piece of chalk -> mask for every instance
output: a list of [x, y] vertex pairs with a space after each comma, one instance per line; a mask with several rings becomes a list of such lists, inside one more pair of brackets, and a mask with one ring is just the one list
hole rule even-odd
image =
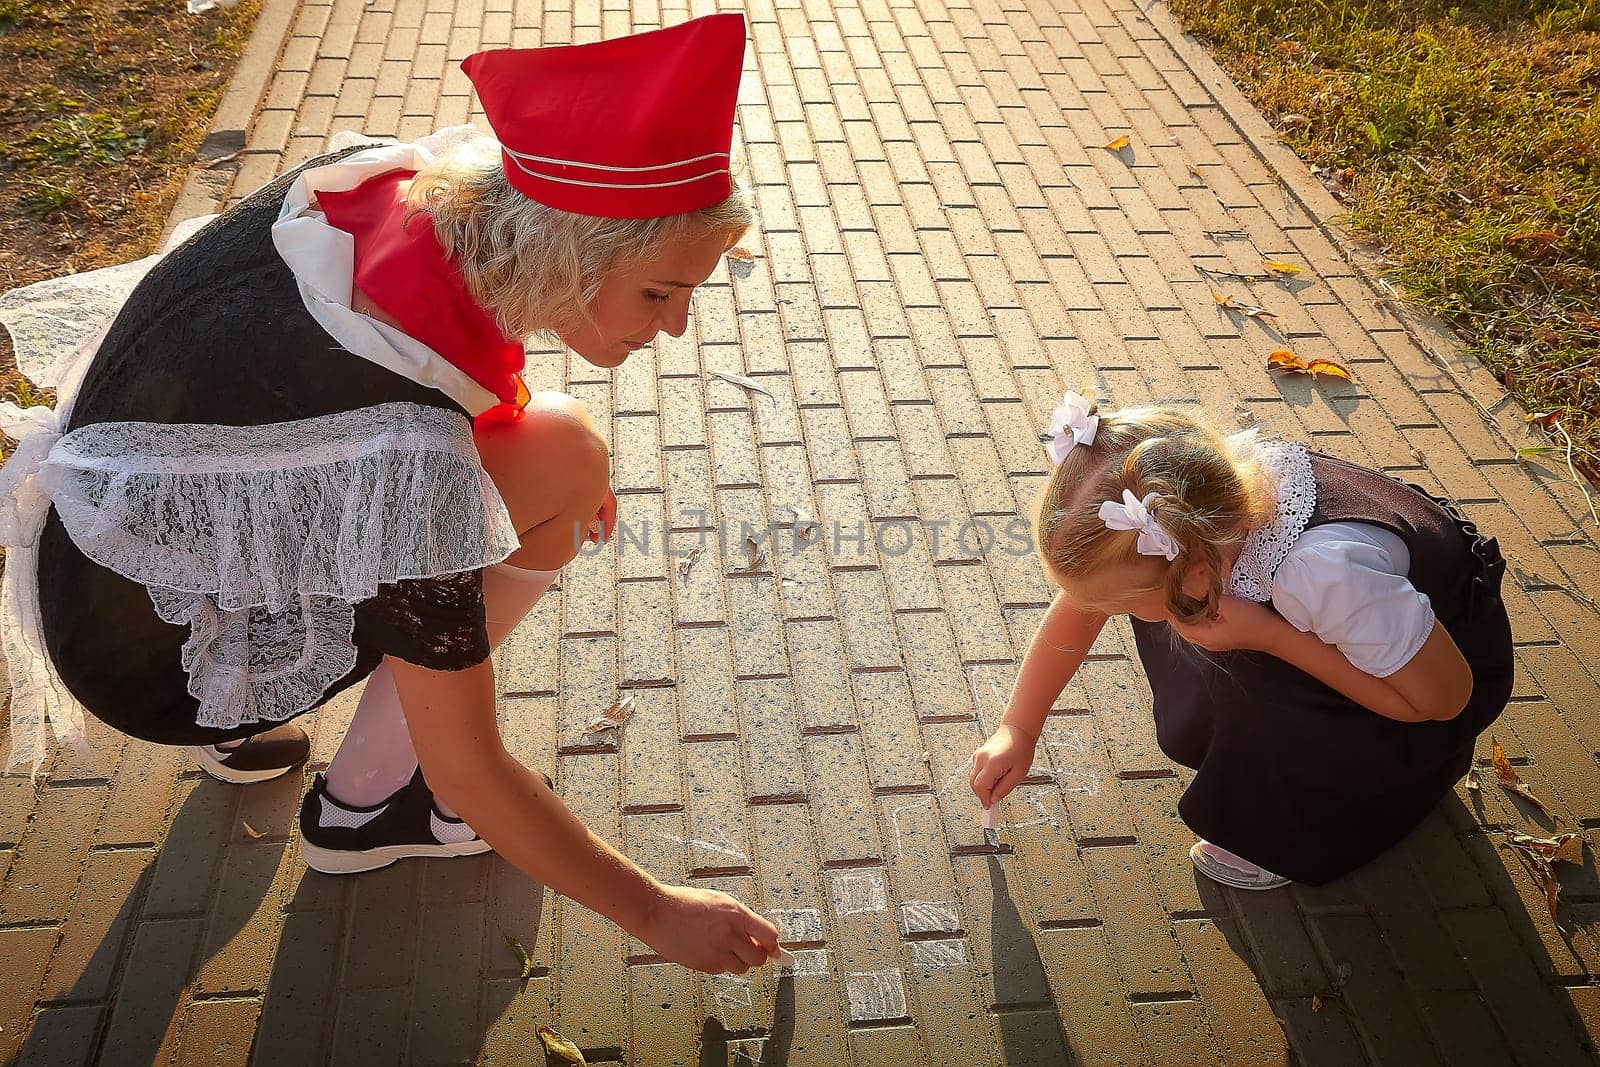
[[774, 961], [780, 966], [792, 968], [796, 965], [796, 957], [789, 951], [780, 947]]
[[993, 807], [987, 807], [983, 809], [982, 818], [982, 825], [985, 830], [999, 830], [999, 814], [997, 806]]

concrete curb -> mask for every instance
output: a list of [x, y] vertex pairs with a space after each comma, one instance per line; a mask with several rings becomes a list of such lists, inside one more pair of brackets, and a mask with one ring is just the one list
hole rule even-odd
[[1361, 241], [1337, 221], [1346, 211], [1291, 148], [1282, 142], [1265, 118], [1195, 36], [1186, 32], [1163, 0], [1155, 0], [1143, 10], [1148, 20], [1213, 95], [1224, 114], [1253, 149], [1282, 179], [1286, 190], [1354, 268], [1374, 299], [1478, 407], [1485, 423], [1507, 441], [1508, 451], [1514, 453], [1516, 439], [1530, 439], [1522, 409], [1487, 368], [1464, 350], [1458, 336], [1443, 319], [1397, 300], [1379, 281], [1383, 269], [1380, 259], [1363, 249]]
[[263, 0], [254, 28], [215, 113], [206, 136], [199, 147], [195, 161], [169, 213], [162, 235], [163, 243], [176, 224], [196, 216], [217, 211], [224, 202], [237, 169], [237, 163], [205, 167], [200, 165], [243, 151], [248, 131], [275, 71], [299, 7], [299, 0]]

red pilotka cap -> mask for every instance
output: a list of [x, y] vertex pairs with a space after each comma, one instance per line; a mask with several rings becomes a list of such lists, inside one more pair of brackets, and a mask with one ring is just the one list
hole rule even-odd
[[742, 14], [709, 15], [673, 27], [591, 44], [479, 52], [463, 61], [463, 69], [476, 88], [490, 124], [502, 146], [504, 169], [510, 183], [527, 197], [556, 209], [584, 215], [623, 218], [660, 217], [703, 209], [722, 201], [731, 193], [730, 148], [746, 35]]

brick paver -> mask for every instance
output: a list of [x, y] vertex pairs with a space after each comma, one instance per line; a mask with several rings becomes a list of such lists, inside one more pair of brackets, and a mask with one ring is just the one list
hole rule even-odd
[[[1520, 772], [1569, 829], [1600, 826], [1596, 545], [1563, 470], [1518, 463], [1500, 390], [1435, 332], [1390, 308], [1325, 224], [1332, 203], [1161, 9], [1125, 0], [756, 0], [736, 148], [761, 207], [750, 270], [716, 276], [698, 296], [690, 330], [606, 375], [575, 358], [534, 354], [529, 386], [573, 391], [611, 428], [622, 514], [656, 546], [578, 560], [499, 657], [507, 744], [531, 765], [552, 771], [573, 810], [655, 872], [734, 892], [780, 921], [804, 963], [800, 977], [696, 978], [491, 857], [420, 863], [344, 880], [306, 873], [291, 842], [301, 780], [237, 789], [206, 780], [172, 753], [107, 737], [85, 763], [62, 758], [39, 785], [0, 777], [0, 1054], [30, 1063], [528, 1063], [536, 1025], [551, 1022], [602, 1062], [817, 1064], [1269, 1063], [1593, 1062], [1600, 883], [1593, 860], [1564, 872], [1567, 928], [1552, 924], [1528, 875], [1500, 844], [1509, 827], [1550, 828], [1494, 790], [1450, 797], [1411, 840], [1355, 876], [1317, 890], [1241, 895], [1195, 880], [1175, 806], [1185, 780], [1156, 750], [1146, 691], [1123, 626], [1108, 632], [1051, 717], [1037, 770], [1009, 803], [1000, 847], [986, 845], [961, 765], [994, 719], [1050, 592], [1034, 563], [998, 551], [975, 558], [961, 526], [1024, 515], [1047, 470], [1036, 436], [1064, 387], [1095, 384], [1117, 404], [1182, 397], [1445, 491], [1506, 546], [1522, 677], [1497, 732]], [[289, 27], [248, 129], [215, 135], [244, 154], [206, 173], [203, 193], [231, 201], [350, 130], [402, 139], [482, 116], [456, 63], [477, 48], [585, 42], [707, 14], [713, 4], [503, 0], [268, 0], [263, 25]], [[1307, 266], [1301, 285], [1224, 285], [1279, 313], [1273, 331], [1220, 313], [1199, 267], [1250, 272], [1265, 254]], [[1283, 343], [1353, 365], [1354, 386], [1272, 379], [1264, 354]], [[620, 738], [595, 741], [581, 727], [621, 687], [639, 702]], [[665, 527], [684, 545], [721, 521], [731, 542], [687, 567], [659, 551]], [[860, 544], [794, 544], [795, 509], [829, 527], [864, 530]], [[326, 763], [352, 706], [348, 696], [316, 715], [316, 762]], [[753, 568], [737, 530], [786, 525]], [[771, 398], [707, 377], [714, 369], [755, 375]], [[505, 935], [528, 947], [536, 975], [522, 983]]]

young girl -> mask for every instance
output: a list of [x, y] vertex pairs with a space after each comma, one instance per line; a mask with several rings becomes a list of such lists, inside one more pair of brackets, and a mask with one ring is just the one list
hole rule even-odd
[[1069, 392], [1053, 418], [1049, 449], [1056, 463], [1035, 523], [1038, 551], [1059, 591], [1031, 645], [1000, 727], [976, 752], [970, 784], [986, 809], [995, 805], [1027, 774], [1048, 711], [1112, 614], [1130, 614], [1139, 654], [1151, 683], [1158, 744], [1169, 758], [1196, 771], [1178, 812], [1200, 839], [1189, 851], [1196, 868], [1215, 881], [1247, 890], [1329, 882], [1374, 859], [1413, 829], [1468, 770], [1476, 737], [1500, 714], [1512, 690], [1513, 656], [1509, 623], [1498, 589], [1505, 564], [1497, 548], [1445, 504], [1381, 474], [1250, 432], [1226, 436], [1180, 408], [1152, 407], [1100, 415], [1091, 401]]

